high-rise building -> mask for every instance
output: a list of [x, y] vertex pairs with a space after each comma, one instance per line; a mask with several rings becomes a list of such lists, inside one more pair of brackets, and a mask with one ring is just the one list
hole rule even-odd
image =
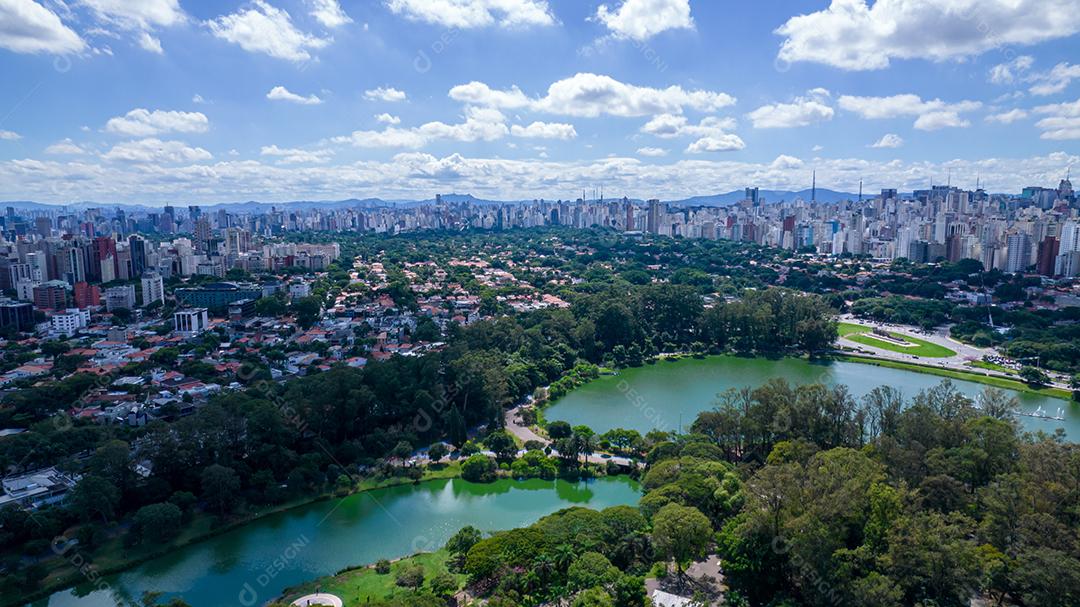
[[1015, 273], [1025, 271], [1031, 264], [1030, 260], [1031, 244], [1030, 238], [1027, 233], [1020, 232], [1009, 235], [1006, 240], [1007, 254], [1004, 271], [1008, 273]]
[[133, 234], [128, 239], [130, 255], [131, 265], [130, 277], [140, 276], [145, 270], [147, 265], [145, 240], [141, 237]]
[[100, 289], [97, 285], [92, 285], [86, 282], [79, 282], [74, 285], [73, 294], [74, 303], [77, 308], [84, 309], [93, 306], [100, 306], [100, 300], [101, 296]]
[[49, 281], [33, 287], [32, 293], [33, 297], [34, 307], [40, 310], [61, 310], [68, 308], [68, 296], [67, 292], [69, 285], [62, 281]]
[[120, 309], [134, 310], [136, 306], [136, 298], [134, 285], [122, 285], [109, 288], [105, 290], [104, 296], [106, 304], [106, 309], [110, 312]]
[[164, 303], [164, 293], [163, 280], [161, 275], [156, 273], [146, 273], [141, 278], [142, 304], [145, 307], [157, 302]]

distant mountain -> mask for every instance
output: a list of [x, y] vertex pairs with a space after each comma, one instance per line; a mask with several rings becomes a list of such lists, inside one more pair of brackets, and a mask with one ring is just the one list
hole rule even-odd
[[[197, 205], [210, 212], [222, 209], [238, 213], [268, 212], [272, 208], [279, 210], [339, 209], [361, 206], [407, 206], [434, 202], [434, 198], [416, 200], [400, 199], [390, 200], [378, 198], [350, 199], [345, 200], [291, 201], [271, 203], [255, 201], [231, 202]], [[130, 211], [151, 212], [161, 212], [161, 206], [107, 202], [84, 201], [65, 204], [47, 204], [30, 201], [0, 201], [0, 208], [11, 207], [23, 211], [80, 211], [89, 208], [108, 208], [121, 207]], [[726, 193], [693, 197], [679, 200], [669, 200], [668, 203], [690, 206], [728, 206], [743, 200], [745, 196], [743, 189]], [[769, 204], [801, 198], [810, 201], [811, 189], [798, 191], [760, 190], [759, 196]], [[440, 196], [445, 203], [500, 204], [524, 202], [531, 199], [507, 200], [491, 200], [478, 198], [470, 194], [449, 193]], [[845, 200], [856, 200], [858, 195], [819, 188], [816, 194], [816, 200], [825, 204]], [[187, 203], [175, 203], [174, 206], [186, 208]], [[642, 199], [630, 199], [636, 204], [643, 204]]]
[[[705, 196], [698, 196], [680, 200], [673, 200], [667, 202], [689, 206], [726, 206], [734, 204], [745, 199], [745, 190], [737, 190], [725, 193]], [[759, 190], [759, 198], [763, 199], [767, 204], [789, 201], [799, 198], [810, 202], [813, 193], [811, 188], [799, 191], [769, 190]], [[858, 194], [836, 191], [823, 188], [817, 188], [815, 201], [828, 204], [846, 200], [858, 200]]]

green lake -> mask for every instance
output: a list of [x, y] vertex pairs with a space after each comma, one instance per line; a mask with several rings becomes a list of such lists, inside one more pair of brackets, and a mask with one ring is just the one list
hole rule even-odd
[[90, 584], [55, 593], [49, 598], [29, 604], [35, 607], [110, 607], [136, 604], [144, 591], [161, 591], [166, 599], [178, 595], [195, 607], [251, 607], [265, 604], [288, 587], [334, 573], [346, 567], [437, 549], [460, 528], [468, 524], [487, 531], [525, 526], [557, 510], [575, 505], [599, 509], [622, 504], [636, 504], [640, 494], [638, 485], [624, 476], [575, 483], [536, 480], [520, 481], [502, 480], [489, 484], [474, 484], [459, 479], [430, 481], [355, 494], [345, 498], [322, 501], [262, 518], [242, 527], [147, 562], [121, 574], [103, 578], [96, 586]]
[[[815, 362], [795, 358], [773, 359], [713, 356], [708, 358], [658, 362], [652, 365], [619, 370], [617, 375], [603, 376], [571, 392], [545, 410], [544, 415], [547, 421], [563, 420], [575, 425], [583, 424], [601, 433], [614, 428], [633, 429], [643, 433], [653, 429], [671, 430], [686, 429], [700, 412], [712, 408], [718, 394], [730, 388], [756, 387], [775, 377], [784, 378], [792, 384], [823, 383], [828, 385], [845, 384], [857, 399], [879, 385], [889, 385], [898, 388], [909, 399], [921, 390], [937, 385], [945, 378], [929, 374], [858, 363], [829, 361]], [[1006, 390], [1019, 398], [1021, 411], [1034, 412], [1040, 408], [1055, 417], [1061, 409], [1064, 421], [1051, 420], [1020, 416], [1020, 420], [1025, 429], [1052, 432], [1061, 426], [1071, 438], [1080, 436], [1080, 406], [1066, 400]], [[986, 386], [977, 382], [950, 380], [958, 389], [970, 397], [979, 394]]]

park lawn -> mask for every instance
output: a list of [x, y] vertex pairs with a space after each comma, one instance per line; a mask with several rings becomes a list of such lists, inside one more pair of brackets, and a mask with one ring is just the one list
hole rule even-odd
[[841, 337], [847, 336], [853, 334], [870, 332], [873, 329], [870, 327], [853, 323], [839, 322], [838, 325], [838, 332]]
[[970, 361], [966, 363], [970, 366], [987, 370], [994, 371], [1011, 375], [1017, 375], [1016, 371], [1010, 368], [1000, 365], [984, 361]]
[[915, 345], [911, 347], [907, 347], [876, 338], [869, 334], [873, 328], [851, 323], [838, 323], [839, 334], [853, 342], [894, 352], [929, 358], [944, 358], [955, 356], [956, 352], [948, 348], [920, 339], [897, 333], [889, 333], [893, 337]]
[[1022, 381], [987, 375], [974, 371], [966, 372], [906, 362], [889, 360], [856, 355], [843, 354], [831, 356], [836, 360], [914, 371], [960, 380], [970, 381], [989, 385], [994, 387], [1062, 399], [1067, 401], [1071, 399], [1072, 395], [1069, 391], [1052, 387], [1033, 387]]
[[[395, 585], [396, 572], [407, 564], [420, 564], [424, 569], [424, 589], [429, 588], [430, 580], [441, 572], [449, 572], [447, 562], [450, 556], [444, 548], [436, 552], [418, 554], [393, 562], [389, 574], [378, 574], [372, 566], [363, 566], [342, 571], [336, 575], [322, 578], [288, 589], [284, 595], [286, 602], [317, 591], [333, 594], [342, 599], [345, 607], [358, 607], [372, 601], [380, 601], [391, 597], [398, 593], [411, 592]], [[464, 586], [467, 576], [460, 574], [453, 574], [459, 585], [459, 589]]]

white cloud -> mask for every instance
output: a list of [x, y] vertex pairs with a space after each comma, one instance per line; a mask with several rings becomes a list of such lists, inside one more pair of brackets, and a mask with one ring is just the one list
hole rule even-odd
[[489, 26], [497, 24], [502, 27], [552, 26], [556, 21], [550, 10], [546, 0], [387, 0], [387, 6], [393, 12], [412, 20], [420, 21], [448, 28], [466, 29]]
[[988, 80], [990, 83], [1002, 85], [1014, 83], [1023, 73], [1030, 69], [1034, 62], [1033, 56], [1021, 55], [1011, 61], [993, 66], [989, 72]]
[[574, 76], [555, 82], [549, 86], [546, 96], [531, 100], [516, 87], [506, 90], [496, 90], [479, 81], [453, 87], [448, 94], [451, 98], [462, 102], [506, 109], [528, 108], [535, 111], [567, 116], [594, 117], [605, 115], [629, 117], [681, 112], [686, 108], [708, 113], [735, 104], [735, 98], [725, 93], [700, 90], [688, 91], [676, 85], [661, 89], [626, 84], [608, 76], [589, 73], [579, 73]]
[[192, 103], [199, 104], [205, 104], [206, 100], [199, 94], [195, 94], [192, 99]]
[[186, 21], [187, 17], [176, 0], [80, 0], [81, 3], [91, 8], [98, 18], [103, 21], [114, 24], [124, 29], [135, 30], [146, 30], [155, 27], [169, 27], [180, 24]]
[[325, 27], [332, 28], [336, 28], [352, 22], [352, 20], [344, 11], [337, 0], [310, 0], [312, 7], [310, 14]]
[[505, 116], [494, 108], [466, 108], [465, 122], [457, 124], [448, 124], [441, 122], [429, 122], [414, 128], [401, 128], [390, 126], [381, 131], [372, 131], [358, 130], [349, 135], [332, 138], [331, 142], [340, 144], [346, 143], [363, 148], [400, 148], [419, 149], [436, 140], [450, 140], [462, 142], [491, 141], [503, 138], [510, 132], [505, 123]]
[[1035, 126], [1042, 131], [1040, 138], [1048, 140], [1071, 140], [1080, 139], [1080, 97], [1074, 102], [1069, 102], [1040, 106], [1033, 109], [1037, 113], [1048, 116], [1038, 121]]
[[139, 34], [137, 41], [140, 47], [149, 52], [157, 54], [163, 54], [163, 49], [159, 39], [144, 31]]
[[1076, 10], [1075, 0], [876, 0], [871, 7], [868, 0], [833, 0], [827, 9], [793, 17], [775, 31], [784, 38], [779, 54], [779, 60], [790, 62], [806, 61], [822, 63], [847, 70], [881, 69], [887, 67], [892, 59], [926, 59], [938, 61], [970, 57], [995, 48], [1035, 44], [1048, 40], [1070, 36], [1080, 31], [1080, 11]]
[[835, 113], [833, 108], [817, 100], [799, 97], [792, 103], [781, 103], [762, 106], [748, 114], [755, 128], [783, 128], [800, 127], [831, 120]]
[[86, 44], [76, 32], [63, 24], [60, 18], [54, 12], [31, 0], [0, 0], [0, 47], [17, 53], [32, 54], [42, 53], [59, 54], [77, 53], [85, 50]]
[[201, 133], [207, 131], [209, 127], [209, 122], [206, 116], [200, 112], [190, 112], [155, 110], [151, 111], [143, 108], [135, 108], [123, 116], [111, 118], [106, 124], [105, 128], [107, 132], [128, 136], [143, 137], [173, 132], [184, 133]]
[[221, 16], [206, 23], [213, 35], [221, 39], [237, 45], [248, 52], [263, 53], [275, 58], [296, 62], [311, 59], [310, 51], [318, 50], [329, 44], [330, 40], [321, 38], [302, 32], [295, 27], [288, 12], [273, 6], [262, 0], [252, 0], [250, 7], [228, 15]]
[[789, 155], [781, 154], [770, 164], [770, 168], [781, 170], [790, 170], [800, 168], [804, 166], [804, 162], [800, 159]]
[[962, 119], [956, 111], [935, 111], [929, 112], [918, 117], [914, 124], [914, 128], [926, 131], [932, 131], [939, 130], [943, 128], [965, 128], [971, 125], [970, 120]]
[[266, 98], [270, 100], [286, 101], [297, 104], [306, 105], [315, 105], [323, 103], [323, 100], [313, 94], [306, 96], [307, 97], [291, 92], [286, 87], [278, 85], [274, 87], [267, 93]]
[[637, 150], [637, 154], [648, 157], [662, 157], [667, 156], [668, 150], [662, 148], [654, 147], [642, 147]]
[[407, 97], [406, 93], [397, 89], [390, 87], [378, 87], [378, 88], [365, 91], [363, 96], [370, 101], [401, 102], [405, 101]]
[[641, 127], [641, 132], [664, 139], [668, 139], [687, 136], [698, 137], [709, 137], [722, 138], [727, 132], [735, 127], [735, 120], [731, 118], [705, 117], [697, 124], [691, 124], [684, 115], [662, 114], [653, 118]]
[[903, 138], [896, 134], [892, 133], [887, 133], [881, 137], [878, 141], [871, 145], [872, 148], [900, 148], [904, 143]]
[[512, 125], [510, 132], [514, 137], [529, 138], [556, 139], [567, 140], [578, 137], [575, 127], [571, 124], [559, 123], [550, 123], [535, 121], [526, 126]]
[[824, 150], [824, 146], [823, 146], [819, 144], [816, 144], [810, 149], [814, 152], [819, 152], [823, 150]]
[[733, 134], [723, 134], [725, 135], [704, 137], [689, 145], [686, 149], [686, 153], [695, 154], [710, 152], [737, 151], [745, 148], [745, 144], [741, 138]]
[[901, 94], [887, 97], [841, 96], [838, 101], [840, 108], [857, 114], [864, 119], [888, 119], [906, 116], [917, 116], [914, 127], [921, 130], [935, 130], [948, 127], [967, 127], [971, 122], [961, 117], [961, 113], [973, 111], [982, 107], [981, 102], [967, 100], [949, 104], [939, 99], [924, 101], [919, 96], [911, 94]]
[[81, 155], [86, 153], [86, 151], [78, 145], [73, 142], [70, 138], [66, 138], [49, 146], [44, 150], [46, 154], [57, 155]]
[[1080, 66], [1063, 62], [1056, 65], [1048, 72], [1034, 74], [1027, 80], [1034, 83], [1030, 89], [1031, 93], [1038, 96], [1052, 95], [1063, 91], [1076, 79], [1080, 79]]
[[327, 149], [307, 150], [295, 148], [280, 148], [276, 145], [263, 146], [260, 151], [261, 156], [271, 156], [279, 158], [278, 164], [319, 164], [328, 162], [334, 153], [333, 150]]
[[13, 131], [5, 130], [0, 129], [0, 140], [14, 141], [21, 139], [21, 135]]
[[147, 138], [140, 140], [125, 142], [116, 145], [102, 156], [105, 160], [147, 164], [156, 163], [178, 164], [205, 161], [213, 158], [212, 154], [203, 148], [191, 147], [180, 141], [165, 141], [155, 138]]
[[1028, 112], [1022, 109], [1016, 108], [1015, 109], [986, 116], [985, 120], [988, 122], [997, 122], [1003, 124], [1011, 124], [1016, 121], [1024, 119], [1028, 117]]
[[597, 10], [596, 19], [603, 23], [616, 37], [638, 40], [644, 40], [662, 32], [673, 29], [692, 29], [694, 25], [688, 0], [622, 0], [622, 4], [614, 11], [606, 5], [600, 5]]
[[376, 120], [381, 123], [392, 125], [397, 125], [402, 121], [399, 117], [392, 115], [388, 113], [382, 113], [375, 116]]

